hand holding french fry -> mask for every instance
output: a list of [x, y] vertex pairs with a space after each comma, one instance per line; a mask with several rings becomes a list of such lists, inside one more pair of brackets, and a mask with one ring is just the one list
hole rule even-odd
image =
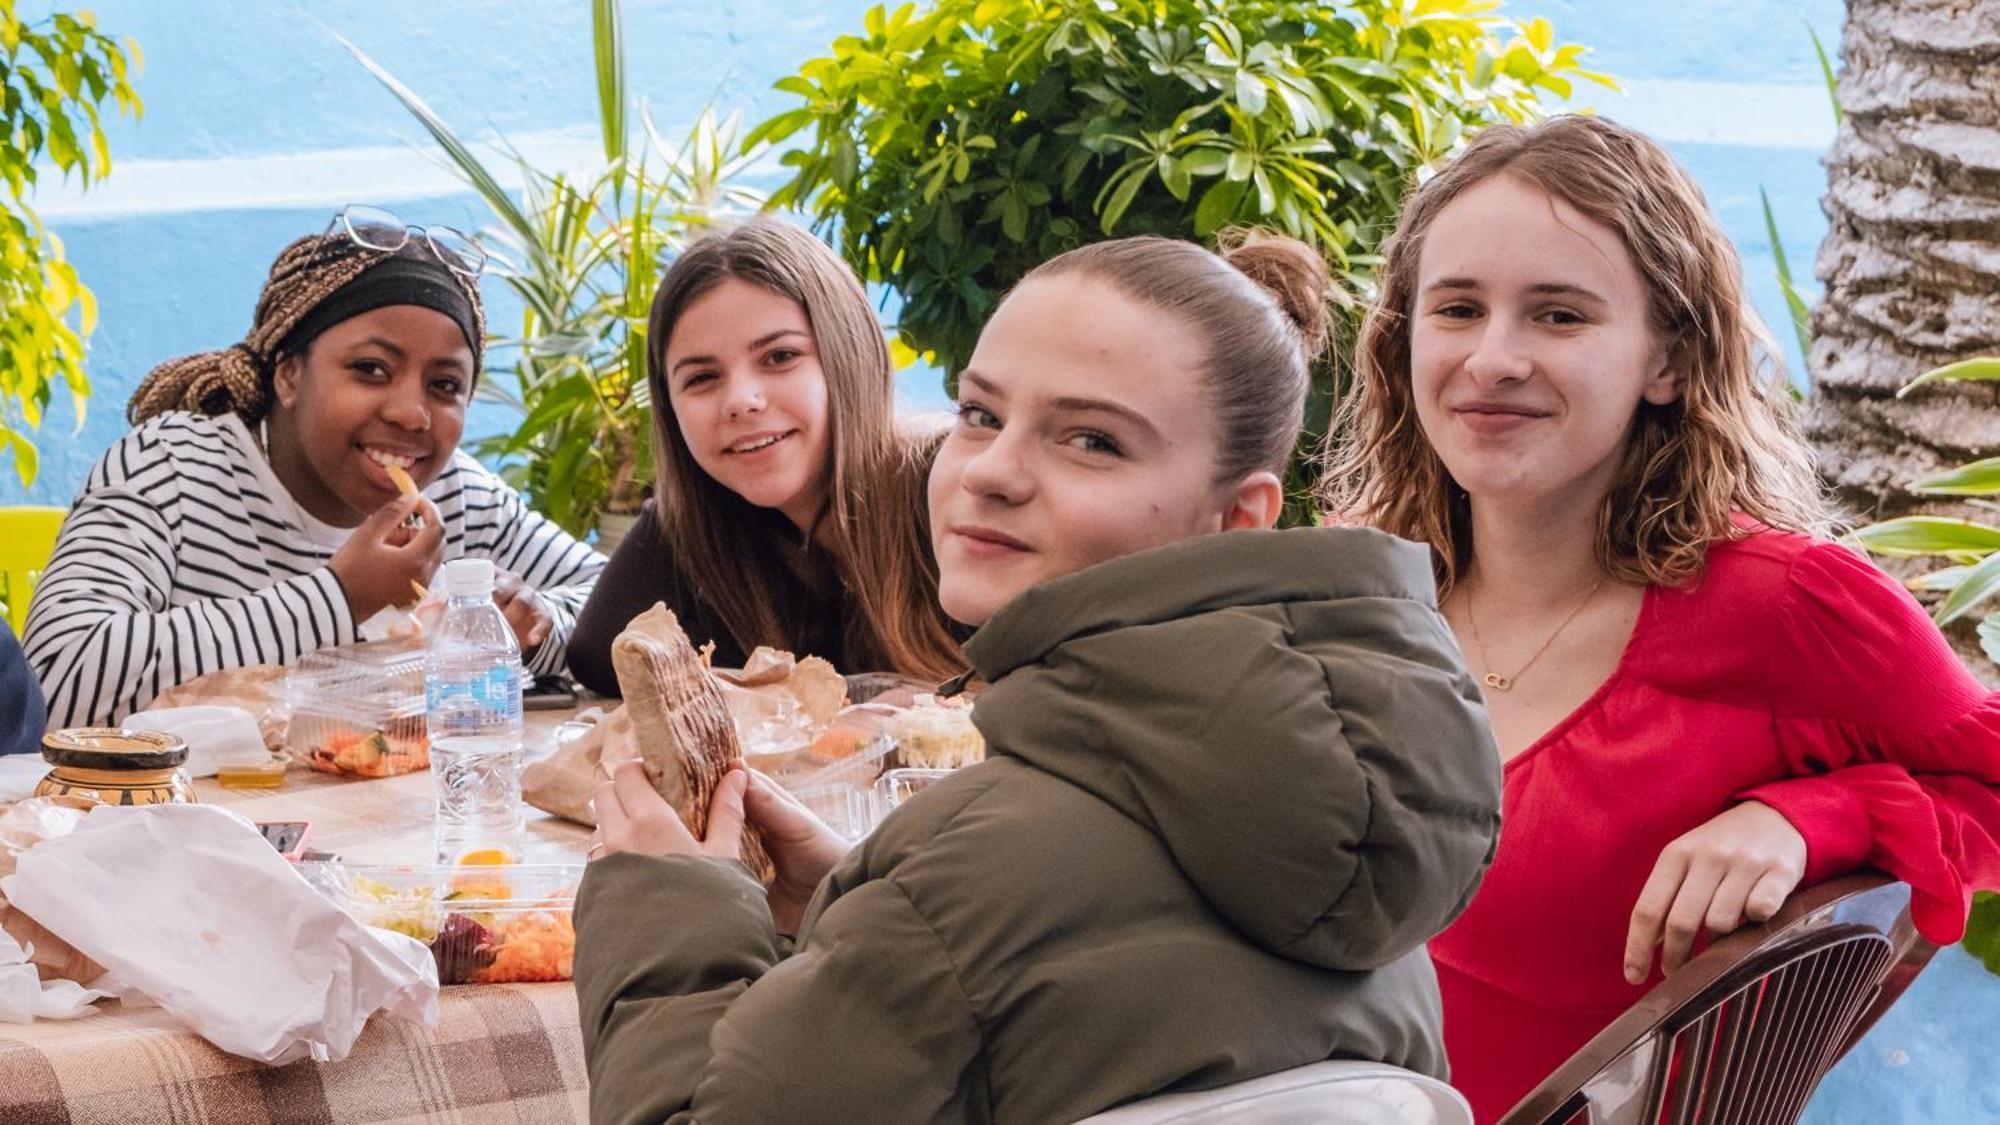
[[[445, 538], [441, 517], [432, 502], [412, 491], [381, 507], [356, 528], [327, 565], [340, 583], [354, 619], [362, 622], [387, 606], [407, 604], [414, 600], [413, 584], [427, 584], [441, 562]], [[415, 516], [414, 526], [405, 525]]]

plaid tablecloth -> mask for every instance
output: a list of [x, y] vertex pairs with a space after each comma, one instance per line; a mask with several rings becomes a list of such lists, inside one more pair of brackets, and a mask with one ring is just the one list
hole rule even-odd
[[7, 1125], [315, 1125], [325, 1123], [465, 1122], [469, 1125], [587, 1121], [587, 1088], [575, 997], [569, 983], [448, 988], [443, 990], [437, 1031], [379, 1017], [370, 1023], [348, 1058], [332, 1065], [304, 1062], [273, 1068], [221, 1052], [158, 1009], [127, 1010], [111, 1004], [98, 1016], [70, 1022], [0, 1025], [0, 1123]]
[[[574, 991], [568, 983], [444, 988], [436, 1031], [380, 1017], [370, 1023], [348, 1058], [336, 1064], [299, 1063], [276, 1069], [219, 1051], [159, 1009], [128, 1009], [106, 1002], [98, 1015], [75, 1021], [0, 1025], [0, 1125], [156, 1125], [287, 1125], [311, 1123], [370, 1125], [407, 1122], [528, 1123], [587, 1121], [587, 1088]], [[197, 798], [261, 821], [304, 819], [314, 824], [313, 846], [362, 862], [429, 862], [432, 845], [432, 780], [428, 773], [359, 782], [293, 769], [281, 790], [226, 790], [209, 781], [196, 782]], [[589, 830], [530, 810], [523, 857], [532, 862], [582, 862]], [[549, 750], [554, 728], [568, 713], [530, 712], [526, 740], [531, 755]]]

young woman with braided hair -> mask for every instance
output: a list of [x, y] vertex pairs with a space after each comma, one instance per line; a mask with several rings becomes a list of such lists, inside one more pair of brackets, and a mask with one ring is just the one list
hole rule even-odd
[[[279, 254], [259, 299], [251, 332], [240, 344], [163, 363], [141, 383], [127, 410], [134, 429], [99, 459], [79, 495], [36, 593], [23, 642], [57, 725], [115, 723], [170, 687], [221, 668], [291, 662], [316, 649], [358, 640], [364, 623], [388, 607], [409, 603], [445, 558], [489, 557], [504, 574], [496, 596], [522, 644], [525, 663], [538, 674], [561, 669], [569, 630], [604, 560], [528, 507], [513, 490], [457, 448], [480, 365], [483, 313], [476, 282], [481, 253], [455, 232], [408, 227], [385, 213], [351, 207], [323, 235], [299, 239]], [[398, 488], [404, 473], [417, 491]]]

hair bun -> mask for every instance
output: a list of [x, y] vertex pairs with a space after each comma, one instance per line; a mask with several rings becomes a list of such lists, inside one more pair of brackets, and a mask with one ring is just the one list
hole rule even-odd
[[1225, 261], [1273, 296], [1279, 307], [1300, 334], [1303, 352], [1309, 363], [1318, 359], [1328, 346], [1332, 322], [1331, 303], [1345, 297], [1334, 285], [1329, 267], [1323, 257], [1303, 241], [1287, 236], [1250, 228], [1230, 228], [1219, 235], [1218, 252]]

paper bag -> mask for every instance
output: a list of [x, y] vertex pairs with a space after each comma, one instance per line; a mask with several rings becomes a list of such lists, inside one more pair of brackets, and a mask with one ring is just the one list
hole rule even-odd
[[42, 981], [67, 981], [80, 984], [95, 981], [103, 975], [103, 968], [0, 897], [0, 932], [23, 948], [27, 963], [33, 966]]
[[794, 658], [793, 654], [761, 646], [752, 653], [741, 670], [715, 669], [711, 672], [727, 704], [747, 754], [759, 743], [778, 749], [783, 742], [807, 743], [846, 702], [847, 684], [830, 662], [818, 657]]
[[263, 765], [272, 762], [273, 756], [253, 715], [242, 707], [217, 705], [199, 705], [173, 708], [151, 707], [128, 717], [123, 723], [128, 729], [149, 730], [174, 735], [186, 743], [189, 751], [184, 769], [190, 778], [214, 777], [224, 766]]
[[0, 882], [0, 895], [223, 1050], [275, 1066], [298, 1060], [339, 1061], [347, 1056], [371, 1014], [378, 1011], [435, 1025], [438, 987], [435, 965], [427, 947], [409, 936], [363, 926], [308, 885], [244, 818], [226, 810], [200, 805], [160, 804], [145, 807], [94, 807], [71, 833], [44, 841], [19, 855], [16, 873]]
[[596, 825], [589, 806], [590, 797], [617, 763], [636, 756], [631, 719], [622, 705], [611, 711], [581, 736], [559, 747], [553, 754], [528, 764], [522, 775], [522, 796], [526, 802], [550, 814], [589, 826]]

